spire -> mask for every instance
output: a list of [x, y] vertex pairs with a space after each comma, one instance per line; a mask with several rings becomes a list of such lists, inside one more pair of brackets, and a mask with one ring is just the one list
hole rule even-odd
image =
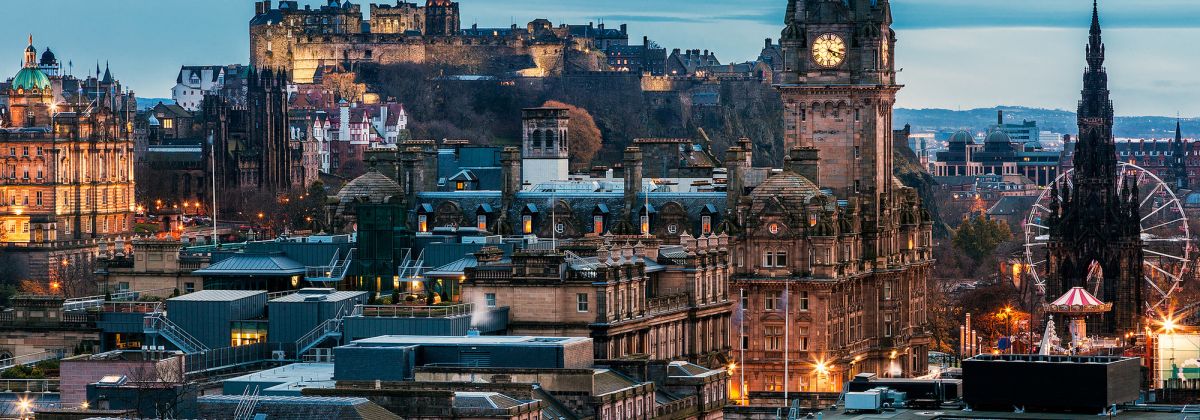
[[1090, 67], [1094, 69], [1098, 69], [1102, 67], [1105, 59], [1105, 48], [1102, 38], [1102, 32], [1099, 19], [1097, 0], [1094, 0], [1093, 7], [1093, 12], [1089, 40], [1089, 44], [1087, 48], [1087, 61]]
[[28, 36], [28, 46], [31, 47], [33, 46], [33, 38], [31, 32]]
[[784, 24], [788, 25], [792, 24], [795, 18], [796, 12], [796, 0], [789, 0], [786, 11]]

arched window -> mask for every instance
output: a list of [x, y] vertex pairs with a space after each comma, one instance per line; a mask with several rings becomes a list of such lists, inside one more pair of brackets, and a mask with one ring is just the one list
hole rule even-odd
[[543, 136], [541, 130], [534, 130], [531, 135], [531, 146], [534, 148], [543, 148]]

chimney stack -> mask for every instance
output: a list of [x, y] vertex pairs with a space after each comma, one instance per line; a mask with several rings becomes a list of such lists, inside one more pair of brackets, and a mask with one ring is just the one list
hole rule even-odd
[[819, 150], [813, 147], [795, 147], [790, 150], [785, 161], [785, 170], [791, 171], [802, 176], [818, 185], [820, 184], [819, 173]]
[[1002, 110], [998, 110], [998, 114], [997, 125], [1003, 125], [1004, 123], [1004, 111]]
[[638, 193], [640, 192], [643, 181], [642, 175], [643, 171], [642, 164], [643, 156], [640, 148], [631, 146], [625, 149], [624, 154], [624, 182], [625, 220], [632, 221], [635, 214], [636, 216], [635, 208], [638, 202]]

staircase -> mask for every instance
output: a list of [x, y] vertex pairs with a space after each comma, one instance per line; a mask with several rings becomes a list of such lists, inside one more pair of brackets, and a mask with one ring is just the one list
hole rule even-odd
[[199, 353], [210, 350], [209, 348], [182, 328], [168, 319], [163, 311], [159, 310], [155, 310], [146, 314], [144, 319], [143, 332], [149, 336], [160, 336], [169, 341], [182, 351], [189, 354]]
[[305, 279], [310, 282], [317, 283], [336, 283], [340, 282], [344, 279], [353, 260], [356, 249], [352, 247], [346, 254], [344, 258], [340, 258], [340, 250], [336, 252], [328, 265], [324, 266], [312, 266], [306, 267], [306, 274]]
[[296, 340], [295, 345], [296, 351], [295, 358], [298, 359], [307, 352], [321, 343], [328, 339], [334, 338], [339, 339], [342, 337], [343, 318], [348, 315], [360, 315], [361, 307], [356, 306], [352, 308], [346, 308], [338, 313], [336, 317], [329, 319], [322, 323], [300, 338]]

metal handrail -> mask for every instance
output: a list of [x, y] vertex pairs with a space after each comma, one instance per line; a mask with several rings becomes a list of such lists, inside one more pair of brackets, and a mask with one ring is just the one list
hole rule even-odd
[[473, 312], [474, 305], [470, 303], [442, 306], [416, 306], [394, 305], [357, 305], [355, 310], [358, 316], [367, 317], [412, 318], [438, 318], [469, 315]]
[[326, 320], [307, 333], [295, 341], [297, 358], [324, 340], [341, 334], [344, 317], [350, 314], [358, 313], [359, 309], [356, 307], [340, 311], [336, 317]]
[[57, 392], [60, 388], [60, 380], [57, 378], [49, 378], [45, 379], [0, 379], [0, 391], [5, 392]]
[[196, 353], [207, 351], [208, 347], [191, 335], [185, 330], [165, 317], [163, 312], [156, 311], [156, 312], [147, 313], [144, 319], [143, 331], [147, 334], [155, 334], [160, 335], [173, 343], [186, 353]]
[[340, 251], [335, 252], [334, 257], [328, 266], [307, 266], [305, 272], [305, 278], [310, 281], [340, 281], [344, 279], [353, 260], [356, 248], [351, 248], [346, 254], [344, 258], [339, 259]]
[[140, 298], [143, 293], [155, 292], [173, 290], [172, 288], [158, 288], [144, 290], [119, 292], [108, 295], [99, 295], [71, 298], [63, 300], [63, 309], [68, 311], [88, 309], [103, 306], [106, 302], [127, 301], [136, 300]]
[[15, 366], [26, 366], [35, 364], [44, 361], [62, 359], [65, 355], [65, 349], [53, 349], [39, 352], [15, 356], [3, 359], [0, 359], [0, 368], [5, 368]]

